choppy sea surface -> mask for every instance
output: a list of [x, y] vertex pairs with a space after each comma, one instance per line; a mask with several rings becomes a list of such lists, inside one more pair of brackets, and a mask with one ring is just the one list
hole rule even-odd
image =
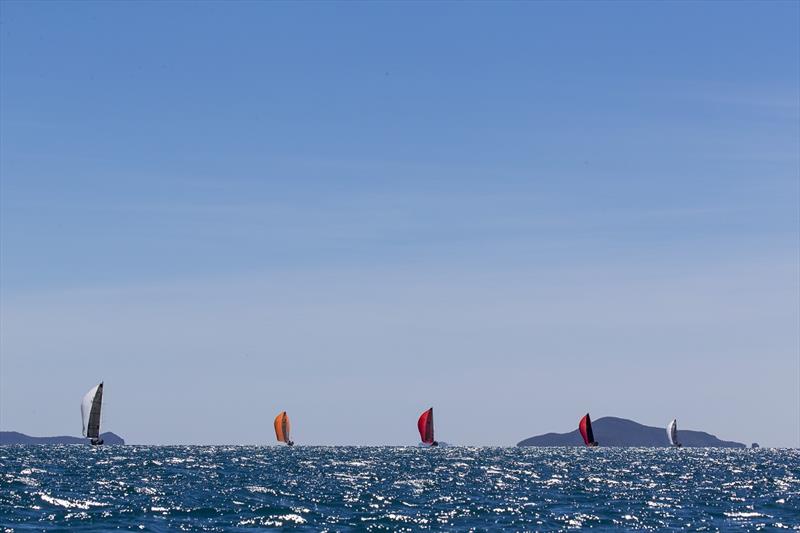
[[583, 528], [641, 530], [681, 529], [702, 531], [800, 529], [800, 450], [518, 448], [306, 447], [172, 446], [37, 446], [0, 446], [0, 528], [9, 531], [105, 531], [113, 529], [144, 531], [247, 531], [274, 527], [314, 531], [378, 530], [563, 530]]

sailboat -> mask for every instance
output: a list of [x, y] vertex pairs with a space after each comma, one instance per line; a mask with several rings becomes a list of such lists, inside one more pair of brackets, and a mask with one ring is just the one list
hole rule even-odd
[[286, 412], [284, 411], [277, 415], [274, 421], [274, 425], [277, 441], [286, 443], [289, 446], [293, 446], [294, 442], [290, 440], [290, 434], [291, 426], [289, 418]]
[[83, 398], [81, 405], [82, 425], [82, 435], [90, 440], [91, 445], [102, 445], [104, 441], [99, 436], [103, 389], [103, 384], [102, 382], [89, 390]]
[[677, 437], [677, 422], [674, 418], [668, 425], [666, 430], [670, 444], [674, 447], [682, 447], [682, 444], [678, 442]]
[[579, 421], [579, 431], [586, 445], [590, 447], [594, 447], [599, 446], [599, 443], [594, 440], [594, 437], [589, 412]]
[[434, 438], [433, 408], [432, 407], [422, 413], [418, 420], [418, 429], [422, 443], [429, 446], [438, 446], [439, 444]]

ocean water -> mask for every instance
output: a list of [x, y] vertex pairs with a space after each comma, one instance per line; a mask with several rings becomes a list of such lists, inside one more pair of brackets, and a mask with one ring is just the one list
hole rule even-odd
[[247, 531], [276, 527], [311, 531], [520, 530], [566, 530], [583, 528], [641, 530], [681, 529], [703, 531], [800, 529], [800, 450], [516, 448], [300, 447], [176, 446], [172, 447], [122, 446], [95, 447], [73, 446], [0, 446], [0, 529], [7, 531], [105, 531], [113, 529], [144, 531]]

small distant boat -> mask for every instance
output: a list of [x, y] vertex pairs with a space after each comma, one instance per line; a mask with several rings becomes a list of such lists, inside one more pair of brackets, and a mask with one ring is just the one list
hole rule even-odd
[[438, 446], [438, 442], [434, 438], [433, 408], [431, 408], [422, 413], [418, 420], [418, 429], [422, 443], [429, 446]]
[[671, 446], [676, 447], [682, 447], [682, 444], [678, 442], [677, 435], [677, 422], [675, 418], [667, 425], [667, 433]]
[[284, 411], [277, 415], [274, 421], [274, 425], [277, 441], [286, 443], [289, 446], [293, 446], [294, 442], [290, 440], [290, 434], [291, 426], [289, 418], [286, 412]]
[[579, 421], [579, 431], [586, 445], [590, 447], [595, 447], [600, 444], [594, 440], [594, 438], [591, 421], [589, 413], [588, 413]]
[[82, 425], [82, 435], [90, 440], [91, 446], [102, 445], [104, 441], [99, 437], [103, 389], [103, 384], [102, 382], [89, 390], [83, 398], [81, 405]]

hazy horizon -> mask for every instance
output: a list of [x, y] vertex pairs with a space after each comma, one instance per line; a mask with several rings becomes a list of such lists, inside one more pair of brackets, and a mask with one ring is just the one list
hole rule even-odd
[[0, 6], [0, 428], [38, 436], [80, 434], [80, 399], [92, 385], [105, 381], [103, 431], [113, 431], [132, 443], [270, 443], [273, 417], [285, 409], [292, 418], [294, 440], [302, 444], [415, 444], [417, 415], [434, 405], [437, 437], [456, 444], [511, 445], [534, 434], [574, 430], [581, 415], [624, 417], [657, 427], [676, 417], [680, 428], [707, 431], [723, 439], [786, 448], [800, 444], [800, 3], [215, 3], [5, 3]]

